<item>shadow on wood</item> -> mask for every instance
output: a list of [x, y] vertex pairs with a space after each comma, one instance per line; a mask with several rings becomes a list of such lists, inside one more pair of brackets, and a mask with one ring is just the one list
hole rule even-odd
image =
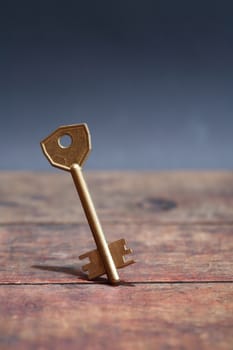
[[[76, 276], [85, 281], [89, 281], [92, 285], [92, 283], [103, 284], [109, 284], [108, 280], [107, 279], [103, 277], [99, 277], [95, 279], [91, 280], [88, 279], [88, 275], [75, 266], [60, 266], [42, 265], [33, 265], [30, 267], [42, 270], [49, 271], [60, 272], [65, 273]], [[134, 284], [133, 283], [121, 280], [119, 284], [113, 286], [132, 286], [133, 288]]]

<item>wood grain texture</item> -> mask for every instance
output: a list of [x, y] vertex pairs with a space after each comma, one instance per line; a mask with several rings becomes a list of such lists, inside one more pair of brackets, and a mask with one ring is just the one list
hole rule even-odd
[[134, 252], [133, 258], [138, 262], [118, 272], [123, 281], [119, 287], [108, 286], [104, 277], [90, 282], [80, 269], [83, 262], [78, 260], [79, 255], [95, 248], [94, 243], [70, 175], [66, 173], [23, 173], [1, 172], [0, 180], [0, 350], [97, 349], [154, 349], [165, 350], [176, 349], [233, 350], [233, 172], [207, 172], [121, 173], [99, 172], [87, 174], [88, 184], [109, 243], [124, 237]]
[[[122, 238], [127, 238], [128, 244], [134, 251], [133, 257], [136, 259], [137, 263], [123, 269], [119, 270], [120, 276], [127, 281], [135, 282], [182, 281], [233, 281], [233, 225], [156, 225], [149, 223], [137, 224], [133, 223], [113, 224], [105, 223], [105, 231], [110, 242]], [[40, 225], [29, 225], [6, 225], [0, 227], [0, 283], [54, 283], [87, 282], [86, 276], [81, 271], [81, 265], [86, 262], [78, 259], [79, 255], [96, 248], [87, 224], [67, 225]]]
[[39, 349], [138, 349], [142, 350], [147, 349], [212, 349], [231, 350], [233, 345], [233, 335], [231, 326], [233, 321], [233, 285], [212, 284], [170, 285], [151, 285], [121, 286], [117, 287], [77, 285], [66, 286], [62, 285], [32, 286], [1, 286], [0, 291], [0, 310], [1, 350], [18, 349], [16, 350]]
[[[101, 221], [116, 222], [142, 222], [152, 221], [160, 223], [233, 223], [233, 172], [186, 172], [142, 173], [133, 172], [129, 173], [93, 172], [85, 175]], [[50, 173], [25, 173], [1, 172], [0, 177], [0, 223], [25, 223], [29, 222], [42, 223], [76, 223], [86, 222], [81, 206], [69, 173], [58, 172]]]

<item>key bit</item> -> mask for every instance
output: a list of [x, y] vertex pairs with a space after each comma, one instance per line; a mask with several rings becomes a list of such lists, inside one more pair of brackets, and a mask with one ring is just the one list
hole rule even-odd
[[[105, 269], [101, 259], [101, 257], [98, 251], [99, 250], [93, 250], [91, 251], [86, 253], [79, 256], [79, 259], [83, 260], [84, 259], [88, 258], [90, 262], [83, 266], [83, 271], [88, 272], [89, 278], [92, 279], [98, 277], [99, 277], [105, 274]], [[125, 255], [130, 254], [132, 253], [132, 249], [126, 248], [126, 243], [124, 239], [120, 239], [120, 240], [113, 242], [108, 245], [115, 264], [116, 268], [122, 268], [134, 263], [134, 262], [135, 261], [131, 260], [126, 261], [124, 257]]]
[[[119, 283], [120, 279], [116, 268], [122, 268], [135, 262], [132, 260], [125, 261], [124, 255], [132, 253], [131, 249], [127, 248], [124, 238], [108, 244], [106, 240], [99, 220], [86, 183], [82, 173], [82, 166], [88, 155], [91, 149], [91, 140], [89, 131], [86, 124], [76, 124], [78, 125], [61, 126], [41, 142], [41, 146], [44, 153], [47, 158], [52, 165], [61, 169], [71, 172], [72, 177], [78, 193], [93, 236], [98, 249], [81, 255], [79, 259], [89, 258], [90, 262], [83, 266], [83, 270], [89, 272], [89, 280], [98, 277], [106, 273], [110, 283], [115, 284]], [[70, 139], [70, 145], [63, 145], [62, 140], [63, 136], [68, 136]]]

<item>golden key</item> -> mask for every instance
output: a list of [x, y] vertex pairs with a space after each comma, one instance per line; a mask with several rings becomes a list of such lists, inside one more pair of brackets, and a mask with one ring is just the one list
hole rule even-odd
[[[122, 268], [135, 262], [132, 260], [125, 261], [125, 255], [132, 253], [132, 250], [126, 247], [125, 239], [121, 239], [112, 243], [108, 244], [106, 240], [86, 183], [82, 173], [82, 166], [88, 155], [91, 149], [91, 142], [89, 130], [86, 124], [76, 124], [78, 125], [61, 126], [41, 142], [42, 149], [49, 162], [54, 166], [67, 171], [70, 171], [78, 193], [93, 236], [98, 249], [86, 253], [80, 256], [79, 259], [89, 258], [90, 262], [82, 267], [88, 273], [89, 280], [98, 277], [106, 273], [111, 284], [118, 284], [120, 280], [118, 273], [117, 268]], [[68, 137], [71, 144], [63, 145], [61, 141]]]

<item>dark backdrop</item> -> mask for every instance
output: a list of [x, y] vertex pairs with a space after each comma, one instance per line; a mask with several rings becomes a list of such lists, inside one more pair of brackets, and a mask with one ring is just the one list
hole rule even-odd
[[92, 134], [93, 151], [87, 163], [88, 168], [99, 169], [128, 169], [233, 168], [233, 1], [176, 1], [172, 0], [150, 1], [124, 0], [110, 1], [58, 1], [49, 0], [45, 1], [0, 1], [0, 136], [1, 140], [0, 169], [52, 169], [40, 151], [39, 141], [60, 125], [87, 121]]

